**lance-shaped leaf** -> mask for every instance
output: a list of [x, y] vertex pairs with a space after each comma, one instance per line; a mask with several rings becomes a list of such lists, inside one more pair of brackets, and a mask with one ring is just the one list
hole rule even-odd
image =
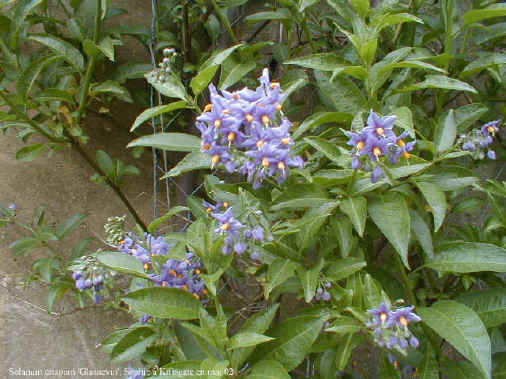
[[174, 167], [167, 172], [161, 179], [163, 179], [171, 177], [175, 177], [190, 171], [202, 169], [209, 169], [211, 166], [211, 157], [207, 154], [199, 152], [193, 152], [188, 154]]
[[65, 58], [61, 55], [50, 55], [48, 56], [44, 56], [34, 61], [23, 71], [16, 84], [17, 91], [24, 98], [28, 95], [40, 74], [46, 67], [59, 61]]
[[110, 269], [118, 272], [137, 276], [143, 278], [148, 278], [144, 271], [142, 263], [136, 258], [130, 255], [120, 252], [116, 252], [103, 252], [97, 255], [97, 260], [104, 266]]
[[198, 96], [210, 83], [219, 67], [219, 65], [212, 65], [199, 72], [190, 82], [190, 86], [195, 96]]
[[296, 129], [292, 136], [295, 139], [299, 138], [302, 134], [313, 129], [320, 125], [330, 123], [341, 123], [348, 124], [352, 119], [351, 115], [347, 113], [337, 112], [319, 112], [312, 115], [305, 119], [303, 123]]
[[152, 315], [155, 317], [166, 318], [173, 318], [183, 320], [188, 320], [198, 318], [201, 305], [199, 301], [189, 293], [177, 288], [153, 287], [146, 288], [132, 292], [122, 298], [123, 300], [131, 306], [136, 311]]
[[245, 347], [250, 347], [254, 346], [273, 340], [274, 338], [260, 334], [256, 333], [248, 332], [240, 332], [229, 339], [228, 349], [233, 349]]
[[148, 346], [153, 343], [157, 336], [155, 331], [151, 328], [147, 327], [141, 327], [133, 330], [126, 335], [114, 345], [111, 355], [113, 362], [123, 362], [139, 358], [145, 351]]
[[419, 373], [419, 379], [440, 379], [439, 370], [439, 366], [433, 349], [430, 344], [427, 344], [426, 349], [423, 356], [423, 359], [418, 367]]
[[145, 74], [145, 78], [158, 92], [167, 97], [172, 98], [178, 98], [184, 100], [188, 97], [185, 88], [179, 77], [172, 73], [166, 74], [163, 81], [159, 81], [157, 74], [157, 70], [152, 71], [152, 72]]
[[479, 316], [487, 328], [490, 328], [506, 324], [506, 289], [498, 287], [496, 288], [489, 288], [482, 290], [464, 293], [457, 297], [456, 300], [466, 305], [474, 310]]
[[149, 108], [142, 112], [136, 119], [130, 130], [132, 132], [143, 123], [155, 117], [165, 113], [171, 112], [175, 110], [186, 108], [189, 107], [185, 101], [178, 101], [165, 105], [161, 105]]
[[127, 147], [134, 147], [138, 146], [153, 147], [163, 150], [170, 151], [195, 152], [200, 151], [201, 139], [193, 135], [182, 133], [159, 133], [157, 134], [149, 135], [138, 138], [128, 144]]
[[473, 23], [485, 20], [490, 18], [501, 17], [506, 17], [506, 4], [502, 3], [493, 4], [486, 8], [482, 9], [474, 9], [469, 11], [464, 14], [464, 21], [465, 25], [469, 25]]
[[434, 220], [434, 231], [437, 232], [441, 226], [446, 215], [447, 205], [446, 198], [444, 193], [436, 184], [428, 182], [416, 181], [416, 185], [422, 193], [428, 204], [433, 214]]
[[417, 312], [421, 317], [423, 322], [454, 346], [456, 350], [469, 360], [484, 374], [486, 378], [490, 378], [491, 364], [491, 346], [489, 337], [485, 327], [477, 314], [470, 308], [457, 302], [449, 300], [443, 300], [435, 303], [430, 307], [417, 308]]
[[255, 358], [266, 359], [266, 358], [275, 360], [280, 363], [289, 371], [297, 367], [304, 359], [310, 350], [311, 346], [318, 336], [327, 317], [301, 316], [285, 320], [267, 333], [266, 334], [277, 339], [273, 341], [268, 342], [259, 346], [254, 356]]
[[339, 67], [344, 66], [344, 62], [343, 58], [333, 53], [320, 53], [288, 60], [282, 63], [289, 65], [295, 65], [307, 68], [324, 71], [333, 71]]
[[272, 360], [262, 360], [253, 366], [251, 371], [247, 378], [248, 379], [289, 379], [291, 378], [286, 369], [279, 362]]
[[233, 68], [220, 78], [220, 82], [219, 87], [220, 90], [226, 89], [245, 77], [248, 73], [256, 68], [256, 62], [253, 60], [235, 65]]
[[335, 144], [328, 141], [322, 138], [316, 137], [307, 137], [303, 140], [308, 143], [318, 151], [325, 155], [326, 157], [335, 162], [338, 163], [340, 162], [340, 157], [341, 153]]
[[365, 229], [365, 224], [367, 216], [367, 200], [363, 197], [350, 197], [345, 199], [341, 202], [339, 206], [341, 211], [348, 216], [358, 234], [362, 237]]
[[506, 64], [506, 54], [502, 53], [489, 53], [491, 54], [486, 54], [474, 60], [466, 66], [460, 74], [460, 78], [465, 78], [471, 75], [476, 74], [489, 67], [493, 66]]
[[321, 270], [325, 261], [321, 258], [316, 265], [310, 269], [306, 269], [305, 267], [299, 266], [296, 270], [303, 287], [304, 292], [304, 296], [306, 303], [310, 303], [315, 295]]
[[399, 90], [400, 92], [413, 91], [430, 88], [438, 88], [450, 90], [471, 92], [476, 94], [478, 93], [476, 89], [470, 85], [464, 82], [442, 75], [428, 75], [423, 82], [418, 83], [407, 87], [405, 87]]
[[295, 262], [286, 259], [280, 258], [276, 258], [269, 266], [267, 274], [267, 283], [265, 289], [265, 297], [268, 298], [271, 291], [276, 287], [284, 282], [289, 278], [294, 275], [296, 266]]
[[433, 246], [432, 235], [429, 227], [425, 221], [422, 217], [417, 211], [410, 209], [411, 228], [416, 238], [420, 244], [422, 248], [425, 253], [427, 258], [432, 259], [434, 256], [434, 250]]
[[42, 35], [33, 35], [28, 38], [31, 40], [40, 43], [46, 46], [63, 57], [66, 61], [76, 68], [79, 72], [80, 71], [84, 70], [84, 59], [80, 51], [71, 44], [70, 43], [59, 38], [48, 34]]
[[425, 266], [429, 267], [441, 272], [467, 273], [484, 271], [501, 272], [506, 272], [506, 249], [492, 244], [468, 242], [458, 242], [445, 245], [435, 255]]
[[360, 259], [352, 257], [347, 257], [349, 258], [344, 258], [331, 263], [327, 272], [327, 275], [334, 281], [338, 281], [347, 277], [358, 271], [359, 271], [367, 265], [367, 263]]
[[410, 238], [410, 218], [407, 204], [403, 196], [390, 192], [383, 195], [379, 195], [373, 199], [368, 204], [368, 212], [374, 222], [393, 246], [401, 258], [405, 266], [409, 269], [408, 256], [408, 246]]
[[451, 148], [455, 140], [457, 133], [457, 126], [455, 118], [455, 111], [452, 109], [443, 117], [437, 123], [434, 135], [434, 141], [436, 148], [437, 153], [440, 154], [447, 150]]

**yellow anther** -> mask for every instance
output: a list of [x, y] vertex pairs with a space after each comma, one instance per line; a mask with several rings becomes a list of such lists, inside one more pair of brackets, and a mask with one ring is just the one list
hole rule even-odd
[[182, 274], [178, 274], [177, 277], [177, 278], [181, 278], [184, 276]]
[[271, 82], [270, 86], [271, 86], [272, 89], [276, 88], [280, 86], [279, 82]]
[[281, 161], [277, 163], [279, 164], [277, 165], [280, 170], [285, 170], [286, 167], [284, 162]]
[[213, 156], [212, 159], [212, 164], [214, 165], [218, 163], [219, 163], [220, 159], [220, 155], [217, 154]]
[[262, 140], [259, 140], [256, 145], [257, 145], [258, 149], [262, 149], [265, 144], [266, 143]]
[[488, 132], [493, 135], [495, 134], [495, 128], [491, 126], [488, 126], [487, 129]]
[[210, 149], [211, 147], [211, 145], [209, 144], [204, 144], [203, 146], [203, 150], [207, 150], [206, 151]]
[[262, 160], [262, 165], [265, 167], [269, 167], [270, 163], [267, 157], [264, 157]]
[[277, 111], [281, 111], [282, 109], [282, 105], [281, 104], [277, 104], [275, 108]]
[[384, 134], [384, 129], [380, 127], [381, 128], [377, 128], [376, 130], [378, 135], [383, 136]]
[[207, 295], [208, 293], [209, 292], [205, 289], [203, 289], [202, 292], [203, 295]]
[[287, 145], [291, 143], [292, 142], [291, 138], [287, 137], [286, 137], [282, 139], [281, 138], [281, 143], [285, 145]]
[[162, 282], [162, 287], [165, 287], [169, 284], [165, 281]]
[[208, 104], [204, 107], [204, 112], [210, 112], [212, 110], [212, 106], [214, 106], [210, 103]]
[[236, 136], [237, 135], [233, 132], [231, 132], [227, 135], [229, 136], [227, 137], [229, 142], [233, 142], [235, 140]]
[[[191, 262], [187, 259], [183, 260], [186, 262], [184, 263], [191, 264]], [[209, 209], [209, 208], [208, 207], [208, 209]]]
[[373, 150], [373, 154], [377, 157], [378, 157], [382, 155], [382, 151], [381, 148], [378, 147], [374, 147]]
[[228, 223], [223, 224], [220, 228], [221, 230], [226, 231], [230, 229], [230, 223], [226, 222]]
[[199, 269], [197, 269], [193, 272], [195, 272], [195, 274], [199, 275], [201, 272]]
[[229, 109], [225, 109], [224, 111], [223, 109], [223, 114], [227, 115], [231, 115], [229, 114], [231, 113]]
[[123, 244], [127, 243], [123, 240], [119, 242], [119, 244]]
[[217, 128], [221, 127], [222, 123], [223, 122], [219, 119], [216, 119], [214, 122], [214, 126]]
[[387, 319], [388, 317], [389, 316], [385, 313], [381, 313], [380, 315], [380, 319], [383, 324]]
[[234, 100], [239, 100], [240, 96], [236, 93], [235, 92], [232, 96]]
[[209, 206], [206, 210], [207, 213], [211, 213], [212, 212], [212, 208], [210, 207]]
[[186, 292], [187, 291], [189, 290], [189, 287], [186, 285], [184, 285], [183, 288]]
[[399, 368], [400, 364], [400, 362], [396, 360], [396, 361], [393, 362], [393, 366], [397, 369]]
[[223, 206], [224, 208], [228, 208], [229, 205], [228, 202], [223, 202]]
[[408, 159], [412, 156], [411, 155], [409, 152], [405, 151], [403, 153], [403, 158]]
[[262, 123], [265, 125], [266, 125], [270, 122], [270, 118], [266, 115], [263, 115], [261, 118]]
[[254, 121], [254, 117], [250, 114], [246, 114], [245, 117], [246, 121], [248, 121], [250, 123]]
[[404, 141], [401, 139], [398, 141], [397, 140], [397, 145], [400, 147], [404, 147], [406, 145]]
[[193, 295], [198, 301], [200, 298], [201, 297], [197, 294], [193, 293]]
[[151, 268], [149, 263], [145, 263], [144, 265], [144, 269], [147, 270], [149, 270]]
[[408, 320], [403, 316], [402, 315], [399, 319], [399, 321], [403, 326], [407, 326], [408, 324]]
[[357, 150], [362, 150], [364, 148], [365, 144], [363, 141], [359, 141], [356, 146]]
[[175, 276], [177, 274], [175, 270], [171, 269], [170, 271], [169, 269], [169, 274], [173, 276]]

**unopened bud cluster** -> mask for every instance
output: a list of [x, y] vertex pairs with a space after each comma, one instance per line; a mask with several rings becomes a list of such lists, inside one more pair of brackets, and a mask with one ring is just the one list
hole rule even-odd
[[109, 270], [98, 264], [95, 257], [91, 256], [84, 256], [75, 261], [72, 277], [75, 281], [75, 285], [78, 290], [83, 291], [90, 289], [92, 289], [94, 294], [94, 300], [96, 304], [100, 303], [102, 299], [100, 292], [105, 288], [104, 283], [111, 275]]
[[496, 152], [488, 147], [494, 142], [494, 138], [499, 129], [501, 122], [500, 120], [495, 120], [484, 125], [479, 129], [474, 129], [468, 133], [459, 136], [458, 143], [463, 150], [471, 152], [473, 158], [481, 160], [485, 158], [485, 156], [492, 160], [496, 160]]

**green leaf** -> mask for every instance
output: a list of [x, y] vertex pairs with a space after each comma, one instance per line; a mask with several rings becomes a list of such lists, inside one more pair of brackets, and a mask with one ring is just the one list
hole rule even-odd
[[464, 82], [442, 75], [427, 75], [424, 81], [398, 90], [400, 92], [415, 91], [423, 89], [432, 88], [438, 88], [450, 90], [471, 92], [476, 94], [478, 93], [476, 89], [470, 85]]
[[379, 22], [374, 24], [379, 32], [384, 28], [390, 26], [396, 25], [407, 22], [416, 22], [422, 24], [424, 23], [423, 20], [413, 15], [406, 13], [399, 13], [395, 14], [391, 14], [378, 17]]
[[128, 328], [123, 328], [125, 329], [119, 329], [114, 331], [110, 334], [102, 341], [101, 346], [101, 350], [108, 354], [112, 353], [112, 351], [114, 347], [123, 337], [129, 333], [132, 329]]
[[498, 287], [496, 288], [487, 288], [482, 290], [469, 292], [460, 295], [455, 299], [458, 301], [465, 304], [476, 312], [484, 323], [485, 327], [490, 328], [502, 325], [506, 323], [506, 289]]
[[265, 289], [264, 288], [265, 297], [268, 298], [271, 291], [278, 286], [294, 275], [295, 271], [296, 265], [293, 261], [281, 258], [276, 258], [269, 266], [267, 273], [267, 283]]
[[291, 378], [289, 374], [282, 364], [277, 361], [271, 360], [262, 360], [254, 365], [250, 373], [247, 377], [249, 379], [289, 379]]
[[493, 355], [493, 379], [506, 379], [506, 353], [502, 352]]
[[289, 319], [282, 322], [266, 334], [276, 338], [275, 340], [261, 345], [257, 348], [255, 357], [268, 358], [279, 362], [289, 371], [294, 369], [303, 361], [320, 332], [327, 317], [302, 316]]
[[103, 93], [107, 93], [115, 95], [118, 98], [126, 102], [133, 103], [133, 101], [127, 88], [122, 86], [117, 82], [110, 80], [105, 81], [99, 84], [94, 84], [90, 89], [90, 95], [92, 96]]
[[122, 362], [139, 358], [155, 340], [157, 336], [154, 330], [148, 327], [140, 327], [131, 331], [115, 344], [111, 354], [112, 362]]
[[211, 66], [218, 65], [220, 65], [226, 59], [238, 48], [244, 45], [242, 44], [238, 44], [231, 47], [221, 51], [219, 51], [215, 53], [208, 59], [204, 62], [200, 68], [200, 72], [206, 69]]
[[167, 318], [173, 318], [183, 320], [189, 320], [199, 318], [199, 310], [201, 307], [201, 303], [189, 293], [177, 288], [153, 287], [146, 288], [132, 292], [123, 297], [123, 300], [131, 306], [136, 311], [153, 315], [154, 317]]
[[168, 221], [171, 217], [178, 213], [182, 212], [187, 211], [190, 209], [184, 206], [176, 206], [172, 208], [166, 213], [166, 214], [158, 218], [151, 222], [148, 226], [148, 232], [152, 234], [164, 223]]
[[351, 356], [352, 351], [354, 347], [354, 333], [350, 333], [344, 337], [344, 341], [341, 342], [338, 347], [335, 359], [336, 359], [336, 367], [339, 372], [345, 369]]
[[98, 150], [96, 154], [96, 156], [97, 162], [101, 169], [107, 176], [108, 178], [113, 179], [115, 169], [114, 167], [114, 163], [110, 156], [104, 151], [100, 150]]
[[327, 274], [332, 280], [336, 282], [345, 278], [359, 271], [363, 268], [366, 267], [367, 263], [361, 259], [352, 257], [348, 257], [346, 258], [340, 259], [332, 263], [328, 269]]
[[457, 302], [449, 300], [441, 300], [428, 307], [418, 308], [417, 311], [424, 323], [455, 347], [455, 349], [468, 359], [488, 378], [490, 378], [491, 364], [491, 349], [490, 340], [486, 329], [478, 315], [470, 308]]
[[203, 349], [199, 340], [191, 331], [184, 327], [179, 322], [175, 321], [174, 324], [174, 331], [183, 352], [187, 360], [202, 360], [206, 358], [206, 355]]
[[468, 25], [491, 18], [502, 17], [506, 16], [506, 4], [502, 3], [497, 3], [499, 4], [494, 4], [484, 9], [474, 9], [467, 12], [463, 15], [464, 21], [464, 25]]
[[144, 271], [142, 263], [136, 258], [130, 255], [124, 253], [118, 252], [103, 252], [97, 255], [97, 259], [101, 264], [110, 269], [118, 272], [137, 276], [143, 278], [148, 278]]
[[292, 16], [289, 10], [285, 8], [280, 8], [275, 11], [271, 11], [259, 12], [246, 17], [245, 20], [247, 22], [254, 23], [267, 20], [288, 21], [292, 20]]
[[23, 254], [34, 248], [39, 246], [40, 242], [37, 238], [27, 237], [19, 239], [18, 239], [10, 244], [8, 248], [15, 250], [16, 254]]
[[325, 329], [325, 332], [329, 332], [339, 334], [346, 334], [359, 332], [363, 328], [363, 324], [362, 324], [357, 320], [351, 317], [345, 316], [338, 316], [331, 324], [329, 327]]
[[[22, 0], [17, 3], [14, 10], [14, 13], [10, 27], [11, 31], [11, 40], [10, 45], [15, 51], [18, 45], [18, 37], [20, 33], [24, 26], [26, 26], [25, 20], [27, 16], [35, 10], [37, 6], [44, 2], [44, 0]], [[0, 9], [3, 5], [5, 4], [0, 4]]]
[[285, 61], [283, 64], [290, 65], [295, 65], [316, 70], [327, 71], [331, 72], [342, 66], [346, 66], [343, 62], [343, 58], [336, 54], [332, 53], [320, 53], [296, 58]]
[[23, 71], [16, 84], [17, 91], [23, 98], [27, 97], [40, 74], [47, 66], [55, 64], [58, 60], [63, 60], [63, 56], [59, 55], [50, 55], [48, 56], [44, 56], [34, 61]]
[[193, 92], [195, 97], [199, 95], [208, 85], [210, 83], [219, 67], [219, 65], [214, 65], [207, 67], [199, 72], [190, 82], [190, 86]]
[[48, 147], [46, 144], [40, 143], [38, 144], [34, 144], [26, 146], [22, 148], [16, 152], [16, 159], [21, 161], [28, 162], [33, 160], [39, 156], [46, 151], [47, 151]]
[[431, 259], [434, 257], [434, 250], [433, 246], [432, 235], [429, 227], [418, 211], [411, 209], [409, 210], [411, 222], [411, 230], [413, 231], [414, 235], [420, 244], [424, 252], [425, 252], [426, 258]]
[[[349, 1], [351, 5], [360, 16], [365, 19], [368, 15], [370, 10], [370, 0], [349, 0]], [[344, 369], [344, 368], [345, 367], [341, 368]]]
[[459, 107], [455, 111], [455, 121], [457, 125], [457, 132], [462, 133], [464, 132], [478, 120], [488, 111], [488, 107], [483, 104], [478, 103], [474, 103]]
[[360, 89], [355, 84], [351, 79], [339, 76], [332, 82], [329, 81], [329, 76], [320, 71], [314, 71], [314, 74], [319, 92], [319, 96], [323, 104], [339, 112], [348, 113], [351, 117], [361, 110], [365, 110], [368, 108], [367, 101]]
[[193, 135], [181, 133], [159, 133], [152, 135], [144, 136], [136, 139], [128, 144], [127, 147], [146, 146], [168, 151], [172, 151], [195, 152], [200, 151], [201, 139]]
[[303, 140], [323, 154], [332, 161], [336, 163], [340, 163], [340, 159], [341, 153], [337, 146], [337, 145], [322, 138], [316, 137], [307, 137]]
[[434, 141], [436, 148], [437, 153], [440, 154], [450, 149], [454, 144], [457, 133], [457, 127], [455, 117], [455, 112], [452, 108], [446, 115], [445, 117], [440, 118], [435, 130], [434, 134]]
[[404, 130], [408, 132], [411, 138], [416, 138], [415, 130], [413, 122], [413, 118], [411, 110], [407, 106], [403, 106], [393, 110], [391, 113], [397, 117], [395, 124], [400, 127]]
[[237, 334], [230, 338], [229, 342], [228, 349], [234, 349], [244, 347], [249, 347], [259, 345], [259, 344], [273, 340], [273, 338], [261, 334], [249, 332], [241, 332]]
[[42, 91], [37, 94], [36, 101], [40, 102], [61, 101], [66, 102], [70, 104], [74, 103], [73, 97], [71, 93], [67, 91], [62, 90], [55, 88], [49, 88]]
[[440, 379], [439, 370], [439, 366], [433, 349], [430, 344], [427, 344], [426, 349], [423, 356], [423, 359], [418, 367], [419, 371], [419, 377], [416, 379]]
[[423, 195], [427, 202], [433, 214], [434, 220], [434, 231], [437, 232], [441, 226], [444, 220], [446, 214], [447, 208], [447, 204], [445, 194], [436, 184], [428, 182], [415, 181], [416, 186], [417, 186]]
[[71, 233], [78, 227], [82, 224], [87, 217], [87, 214], [80, 213], [76, 213], [65, 221], [58, 229], [57, 228], [56, 234], [60, 240], [61, 239], [67, 236]]
[[429, 267], [441, 272], [467, 273], [484, 271], [501, 272], [506, 272], [506, 249], [492, 244], [468, 242], [458, 242], [446, 245], [435, 255], [434, 259], [431, 260], [424, 266]]
[[347, 218], [343, 217], [339, 217], [333, 219], [331, 224], [333, 233], [337, 238], [340, 249], [341, 255], [343, 257], [347, 257], [351, 252], [354, 246], [356, 241], [352, 233], [352, 226], [351, 221]]
[[75, 48], [72, 44], [57, 37], [47, 34], [41, 34], [39, 35], [33, 35], [28, 38], [31, 40], [40, 43], [46, 46], [55, 52], [59, 54], [69, 63], [73, 66], [79, 71], [84, 71], [84, 59], [82, 55], [79, 50]]
[[343, 200], [342, 200], [339, 206], [341, 211], [348, 216], [360, 237], [363, 237], [367, 215], [367, 202], [366, 198], [362, 197], [349, 197]]
[[493, 66], [506, 64], [506, 54], [502, 53], [490, 53], [482, 56], [474, 60], [464, 68], [460, 74], [460, 78], [465, 78], [480, 72], [485, 69]]
[[301, 13], [305, 11], [306, 9], [319, 2], [319, 0], [299, 0], [298, 9], [299, 12]]
[[181, 109], [188, 108], [186, 101], [180, 100], [182, 101], [173, 102], [169, 104], [165, 105], [161, 105], [149, 108], [142, 112], [136, 119], [130, 130], [131, 133], [138, 127], [145, 122], [155, 117], [165, 113], [171, 112], [175, 110]]
[[320, 275], [324, 262], [321, 258], [316, 265], [310, 269], [306, 269], [305, 267], [299, 266], [296, 270], [302, 285], [304, 292], [304, 298], [306, 303], [310, 303], [315, 295]]
[[476, 379], [483, 379], [484, 375], [474, 365], [469, 362], [465, 361], [458, 361], [460, 362], [451, 361], [447, 359], [443, 359], [441, 366], [441, 373], [445, 375], [445, 377], [449, 378]]
[[211, 159], [210, 155], [204, 153], [198, 152], [193, 152], [188, 154], [161, 178], [162, 179], [171, 177], [175, 177], [190, 171], [198, 170], [203, 169], [211, 169]]
[[348, 124], [352, 119], [351, 115], [347, 113], [335, 112], [317, 112], [308, 117], [304, 121], [295, 131], [292, 135], [293, 139], [298, 139], [302, 134], [313, 129], [320, 125], [329, 123], [333, 123]]
[[219, 89], [221, 90], [226, 89], [231, 86], [235, 84], [240, 80], [244, 78], [248, 73], [256, 68], [256, 62], [253, 60], [246, 62], [235, 65], [233, 68], [220, 78]]
[[180, 79], [174, 73], [166, 74], [163, 82], [159, 81], [157, 77], [157, 70], [145, 74], [146, 80], [159, 92], [163, 95], [170, 98], [178, 98], [184, 100], [186, 100], [188, 96], [185, 88], [183, 84]]
[[373, 199], [368, 204], [368, 212], [374, 222], [393, 246], [401, 258], [405, 266], [409, 269], [408, 256], [408, 246], [410, 238], [410, 218], [405, 198], [394, 193], [389, 192], [383, 195], [379, 195]]

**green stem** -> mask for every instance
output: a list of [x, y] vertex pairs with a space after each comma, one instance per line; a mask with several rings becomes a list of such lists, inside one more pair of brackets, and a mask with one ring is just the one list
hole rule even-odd
[[[88, 62], [87, 69], [83, 80], [82, 89], [80, 93], [79, 104], [76, 116], [76, 125], [79, 127], [82, 116], [85, 111], [87, 107], [87, 101], [89, 89], [93, 73], [95, 66], [97, 54], [93, 54], [90, 58]], [[94, 30], [93, 37], [93, 43], [97, 46], [99, 42], [101, 23], [101, 15], [102, 11], [101, 6], [101, 0], [96, 0], [96, 9]]]
[[306, 20], [305, 19], [302, 23], [303, 30], [313, 52], [314, 54], [317, 50], [316, 47], [310, 33]]
[[216, 0], [211, 0], [211, 2], [220, 20], [225, 27], [232, 40], [234, 43], [238, 43], [238, 41], [233, 31], [230, 23], [227, 17], [223, 12], [216, 2]]

